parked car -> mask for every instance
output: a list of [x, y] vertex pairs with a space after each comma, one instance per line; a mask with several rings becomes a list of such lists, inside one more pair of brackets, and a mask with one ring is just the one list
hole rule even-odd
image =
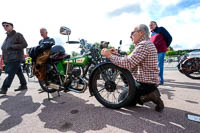
[[188, 53], [186, 54], [188, 54], [188, 58], [196, 57], [200, 57], [200, 50], [194, 50], [196, 51], [192, 51]]
[[4, 64], [2, 56], [0, 54], [0, 76], [1, 74], [4, 70], [5, 65]]
[[178, 60], [178, 58], [176, 57], [172, 58], [169, 58], [165, 59], [165, 62], [169, 63], [173, 62], [177, 62]]

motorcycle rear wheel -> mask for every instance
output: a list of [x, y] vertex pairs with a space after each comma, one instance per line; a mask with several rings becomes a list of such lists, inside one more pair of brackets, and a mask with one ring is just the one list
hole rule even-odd
[[[106, 107], [114, 109], [118, 109], [125, 106], [129, 105], [133, 102], [135, 95], [136, 89], [135, 82], [130, 72], [130, 71], [127, 70], [119, 67], [113, 64], [105, 64], [103, 65], [102, 65], [94, 71], [94, 75], [92, 79], [91, 80], [91, 88], [93, 89], [93, 93], [95, 97], [100, 103]], [[123, 81], [126, 80], [126, 83]], [[122, 78], [123, 76], [123, 80]]]
[[31, 64], [26, 64], [25, 70], [28, 77], [28, 78], [32, 78], [34, 76], [33, 73], [33, 69]]
[[182, 70], [185, 75], [190, 78], [195, 79], [200, 79], [200, 58], [196, 57], [192, 58], [191, 58], [186, 61], [182, 64]]
[[57, 91], [56, 89], [52, 88], [50, 88], [47, 86], [46, 85], [44, 82], [39, 81], [39, 83], [41, 87], [45, 92], [49, 93], [53, 93]]
[[200, 72], [194, 72], [190, 73], [184, 73], [186, 76], [192, 79], [200, 79]]

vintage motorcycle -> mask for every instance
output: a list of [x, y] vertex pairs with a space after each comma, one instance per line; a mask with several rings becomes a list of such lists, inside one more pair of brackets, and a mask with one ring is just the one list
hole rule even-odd
[[[60, 45], [54, 45], [51, 49], [51, 54], [46, 64], [48, 69], [47, 70], [46, 78], [47, 84], [45, 82], [39, 81], [39, 83], [43, 90], [49, 93], [64, 91], [65, 92], [72, 91], [78, 93], [84, 93], [88, 87], [91, 95], [95, 97], [100, 103], [106, 107], [116, 109], [129, 105], [134, 98], [136, 89], [134, 80], [130, 72], [126, 69], [121, 68], [117, 66], [106, 60], [100, 54], [101, 50], [99, 46], [89, 44], [86, 40], [82, 39], [79, 41], [69, 41], [69, 35], [71, 34], [71, 30], [69, 28], [62, 26], [60, 29], [60, 34], [68, 36], [68, 41], [65, 43], [72, 44], [80, 44], [80, 46], [82, 53], [80, 56], [73, 57], [65, 56], [65, 52], [64, 48]], [[128, 93], [122, 98], [124, 99], [118, 100], [120, 95], [125, 88]]]
[[192, 79], [200, 79], [200, 58], [198, 57], [193, 57], [189, 58], [188, 59], [187, 54], [186, 54], [182, 56], [177, 66], [179, 71], [180, 72], [187, 76], [188, 77]]

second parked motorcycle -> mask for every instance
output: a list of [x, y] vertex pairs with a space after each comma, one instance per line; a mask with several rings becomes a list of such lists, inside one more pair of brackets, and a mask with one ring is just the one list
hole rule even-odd
[[186, 54], [182, 56], [177, 66], [179, 71], [188, 77], [192, 79], [200, 79], [200, 57], [188, 57], [188, 55]]

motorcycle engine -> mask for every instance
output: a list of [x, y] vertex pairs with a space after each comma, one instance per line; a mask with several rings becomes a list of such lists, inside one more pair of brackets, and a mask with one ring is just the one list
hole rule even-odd
[[87, 83], [85, 79], [81, 78], [82, 71], [81, 67], [72, 67], [71, 74], [72, 79], [71, 86], [71, 87], [78, 90], [85, 90], [87, 86]]
[[46, 74], [48, 75], [46, 75], [47, 79], [48, 82], [56, 84], [60, 84], [60, 83], [59, 79], [58, 74], [55, 69], [52, 68], [54, 67], [49, 64], [48, 63], [46, 68], [47, 68]]
[[78, 67], [73, 67], [72, 71], [71, 72], [72, 76], [75, 78], [79, 77], [81, 74], [81, 69]]

